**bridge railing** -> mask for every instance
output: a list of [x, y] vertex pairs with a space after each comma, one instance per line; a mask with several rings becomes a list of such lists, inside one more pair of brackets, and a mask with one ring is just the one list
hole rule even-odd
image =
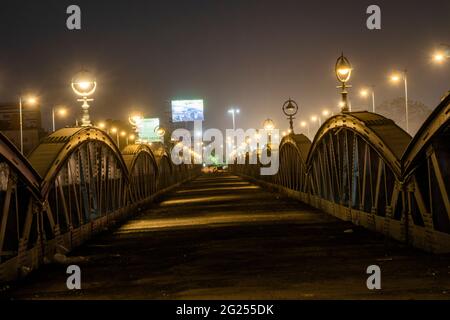
[[161, 145], [155, 143], [152, 147], [144, 145], [129, 145], [120, 152], [107, 133], [94, 128], [66, 128], [57, 131], [43, 140], [26, 160], [4, 136], [0, 134], [0, 204], [2, 209], [0, 224], [0, 283], [26, 274], [43, 263], [57, 258], [56, 253], [65, 254], [95, 234], [138, 211], [157, 196], [178, 184], [200, 173], [200, 167], [192, 165], [175, 165], [171, 162], [167, 150]]
[[450, 147], [448, 143], [450, 136], [450, 98], [448, 94], [437, 107], [413, 139], [391, 120], [370, 112], [355, 112], [336, 115], [325, 122], [321, 127], [311, 143], [304, 135], [291, 134], [283, 138], [278, 148], [279, 156], [279, 169], [276, 175], [270, 176], [260, 176], [261, 164], [249, 164], [248, 160], [251, 155], [247, 155], [245, 164], [229, 165], [231, 171], [250, 178], [340, 218], [354, 223], [431, 252], [450, 252]]

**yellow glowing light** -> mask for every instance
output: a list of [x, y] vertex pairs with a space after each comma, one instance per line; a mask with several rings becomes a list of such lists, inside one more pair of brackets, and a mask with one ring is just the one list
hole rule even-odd
[[363, 88], [360, 92], [360, 96], [363, 97], [367, 97], [368, 95], [368, 90], [364, 89]]
[[91, 82], [83, 81], [81, 82], [79, 82], [78, 85], [81, 89], [86, 89], [90, 88], [91, 84]]
[[433, 56], [433, 61], [437, 63], [441, 63], [446, 59], [446, 55], [442, 52], [436, 52]]
[[273, 120], [269, 119], [266, 119], [263, 124], [264, 129], [268, 131], [272, 131], [274, 128], [274, 124]]
[[37, 102], [37, 98], [35, 97], [30, 97], [26, 100], [27, 102], [27, 103], [31, 105], [35, 105]]
[[323, 110], [322, 113], [323, 116], [327, 116], [331, 113], [327, 110]]
[[125, 131], [121, 131], [120, 134], [122, 137], [126, 136], [126, 132]]
[[300, 123], [301, 127], [306, 127], [307, 123], [304, 121], [303, 121]]
[[100, 122], [98, 125], [98, 126], [100, 129], [104, 129], [106, 126], [107, 125], [103, 122]]
[[397, 82], [400, 81], [401, 77], [399, 74], [394, 74], [390, 76], [390, 80], [393, 82]]
[[58, 114], [61, 116], [65, 116], [67, 113], [67, 109], [63, 108], [59, 109], [58, 110]]
[[130, 140], [134, 140], [135, 139], [135, 135], [133, 134], [132, 133], [129, 137]]
[[117, 133], [117, 129], [118, 128], [114, 127], [112, 128], [111, 129], [112, 134], [113, 133]]
[[337, 70], [339, 74], [344, 76], [348, 74], [349, 73], [351, 69], [347, 68], [342, 68]]
[[317, 116], [313, 116], [311, 117], [311, 121], [313, 121], [313, 122], [317, 121], [318, 117], [317, 119]]
[[84, 70], [78, 73], [73, 77], [72, 82], [71, 84], [72, 88], [76, 94], [83, 97], [87, 97], [91, 95], [95, 92], [97, 84], [96, 83], [95, 79], [89, 72]]

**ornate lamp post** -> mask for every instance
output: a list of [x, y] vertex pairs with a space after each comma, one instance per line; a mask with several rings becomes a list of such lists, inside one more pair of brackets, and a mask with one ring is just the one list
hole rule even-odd
[[157, 126], [156, 128], [155, 126], [154, 132], [160, 137], [162, 141], [161, 141], [164, 145], [164, 137], [166, 133], [166, 130], [162, 127]]
[[95, 78], [87, 71], [81, 71], [74, 76], [72, 80], [71, 84], [73, 91], [82, 98], [76, 100], [84, 103], [82, 105], [83, 112], [82, 119], [82, 126], [90, 126], [91, 124], [89, 113], [89, 106], [88, 102], [94, 101], [94, 99], [88, 97], [92, 95], [95, 92], [97, 85]]
[[341, 103], [341, 112], [349, 112], [350, 110], [348, 102], [347, 94], [348, 94], [347, 88], [350, 88], [351, 86], [346, 84], [349, 80], [351, 75], [352, 69], [351, 65], [348, 59], [342, 53], [340, 57], [336, 60], [335, 70], [336, 76], [341, 85], [337, 87], [341, 89], [342, 100]]
[[297, 114], [298, 110], [298, 106], [297, 103], [289, 98], [287, 101], [285, 101], [282, 107], [283, 113], [288, 117], [290, 125], [290, 133], [294, 134], [293, 123], [293, 119], [295, 119], [295, 117], [293, 117]]

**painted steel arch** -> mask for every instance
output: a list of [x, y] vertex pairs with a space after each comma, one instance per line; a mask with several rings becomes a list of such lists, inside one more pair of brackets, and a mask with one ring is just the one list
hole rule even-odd
[[402, 174], [402, 169], [401, 158], [406, 148], [411, 140], [411, 136], [393, 122], [395, 121], [386, 118], [381, 115], [365, 111], [360, 112], [354, 112], [339, 114], [328, 119], [321, 127], [315, 136], [313, 141], [307, 162], [309, 163], [311, 155], [314, 154], [320, 140], [331, 130], [338, 130], [342, 128], [350, 130], [356, 133], [378, 153], [399, 179]]
[[42, 177], [42, 181], [40, 190], [43, 201], [42, 216], [42, 233], [47, 242], [44, 254], [51, 258], [61, 247], [63, 252], [81, 244], [94, 233], [99, 231], [108, 224], [108, 219], [121, 213], [127, 207], [128, 181], [128, 172], [124, 161], [118, 149], [112, 140], [104, 131], [91, 127], [60, 129], [47, 137], [33, 150], [29, 157], [30, 162]]
[[414, 245], [433, 252], [450, 252], [450, 143], [450, 91], [441, 101], [421, 127], [403, 155], [402, 162], [404, 166], [403, 179], [405, 186], [405, 209], [410, 237], [409, 241]]
[[308, 188], [306, 177], [307, 175], [307, 165], [306, 161], [311, 147], [311, 142], [304, 134], [292, 134], [284, 137], [280, 143], [278, 152], [279, 154], [279, 169], [277, 174], [274, 179], [277, 184], [289, 189], [306, 193]]
[[[23, 257], [24, 252], [40, 243], [38, 222], [39, 216], [35, 213], [40, 211], [41, 203], [41, 196], [39, 188], [41, 178], [26, 159], [19, 151], [4, 135], [0, 133], [0, 281], [15, 275], [17, 272], [15, 265], [18, 256], [23, 258], [23, 262], [32, 263]], [[38, 252], [36, 249], [33, 253], [38, 256]]]
[[252, 165], [236, 164], [231, 166], [231, 170], [269, 184], [281, 192], [310, 204], [340, 218], [386, 234], [391, 237], [402, 240], [407, 240], [407, 218], [405, 214], [405, 196], [403, 188], [401, 156], [411, 140], [410, 136], [392, 121], [380, 115], [368, 112], [355, 112], [336, 115], [325, 122], [318, 131], [312, 144], [302, 135], [287, 135], [281, 142], [279, 148], [280, 170], [274, 178], [262, 177], [252, 169]]
[[98, 142], [106, 146], [114, 154], [123, 170], [127, 170], [126, 166], [121, 156], [120, 151], [110, 136], [105, 132], [93, 127], [75, 127], [73, 128], [64, 128], [56, 131], [42, 140], [40, 144], [31, 152], [28, 158], [30, 163], [42, 178], [41, 189], [41, 193], [45, 195], [58, 172], [71, 154], [82, 144], [88, 142]]
[[401, 229], [402, 220], [404, 220], [404, 199], [402, 195], [402, 166], [400, 158], [409, 142], [411, 137], [391, 120], [380, 115], [367, 112], [343, 113], [328, 119], [321, 127], [316, 135], [307, 159], [308, 171], [308, 179], [310, 183], [310, 203], [319, 208], [342, 219], [350, 221], [387, 234], [395, 238], [404, 239], [404, 233]]
[[[91, 127], [61, 129], [48, 136], [31, 152], [28, 162], [4, 136], [0, 134], [0, 203], [4, 204], [0, 224], [0, 281], [11, 280], [36, 268], [46, 259], [53, 259], [56, 253], [66, 253], [74, 247], [79, 245], [96, 233], [137, 211], [147, 202], [153, 200], [155, 195], [196, 174], [199, 170], [194, 165], [180, 165], [174, 170], [168, 152], [162, 144], [154, 143], [152, 147], [141, 145], [127, 146], [121, 153], [112, 139], [104, 131]], [[4, 181], [6, 186], [3, 195], [2, 188]], [[21, 199], [17, 202], [19, 190]]]
[[158, 165], [152, 150], [148, 145], [142, 144], [137, 144], [133, 145], [129, 145], [122, 150], [122, 155], [129, 173], [129, 186], [130, 197], [129, 201], [132, 203], [145, 200], [155, 194], [157, 190], [157, 181], [159, 173]]
[[404, 177], [406, 178], [410, 175], [421, 155], [420, 154], [426, 153], [426, 148], [432, 144], [436, 137], [445, 133], [448, 129], [450, 121], [450, 90], [443, 98], [439, 104], [421, 126], [402, 156], [402, 160], [404, 167]]
[[39, 175], [26, 158], [15, 146], [4, 134], [0, 132], [0, 154], [2, 157], [2, 161], [6, 162], [18, 175], [20, 175], [22, 180], [25, 181], [28, 186], [35, 196], [39, 197], [39, 190], [41, 179]]

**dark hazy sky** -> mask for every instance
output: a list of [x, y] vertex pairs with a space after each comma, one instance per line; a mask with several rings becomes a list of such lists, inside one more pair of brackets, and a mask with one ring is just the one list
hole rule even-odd
[[[395, 68], [408, 68], [410, 98], [434, 107], [450, 86], [450, 64], [436, 66], [430, 63], [430, 51], [441, 43], [450, 43], [450, 0], [410, 1], [339, 1], [191, 0], [167, 1], [109, 0], [70, 1], [58, 0], [2, 1], [0, 5], [0, 101], [11, 101], [22, 91], [38, 92], [44, 106], [63, 103], [72, 107], [72, 113], [81, 110], [69, 86], [71, 76], [83, 67], [95, 72], [99, 87], [91, 109], [93, 121], [108, 118], [125, 118], [131, 110], [140, 110], [148, 116], [161, 116], [166, 101], [175, 98], [204, 98], [206, 105], [206, 127], [231, 127], [231, 121], [225, 110], [231, 105], [237, 105], [241, 110], [237, 125], [245, 127], [259, 127], [265, 118], [272, 117], [283, 128], [287, 126], [280, 109], [282, 103], [290, 96], [300, 104], [299, 120], [325, 108], [336, 108], [339, 98], [333, 68], [337, 57], [343, 50], [354, 66], [350, 98], [353, 106], [369, 105], [355, 93], [360, 86], [375, 84], [378, 102], [403, 95], [402, 87], [389, 85], [386, 75]], [[382, 31], [370, 31], [365, 28], [366, 9], [369, 4], [378, 4], [382, 10]], [[66, 30], [66, 7], [76, 3], [82, 8], [82, 31]]]

